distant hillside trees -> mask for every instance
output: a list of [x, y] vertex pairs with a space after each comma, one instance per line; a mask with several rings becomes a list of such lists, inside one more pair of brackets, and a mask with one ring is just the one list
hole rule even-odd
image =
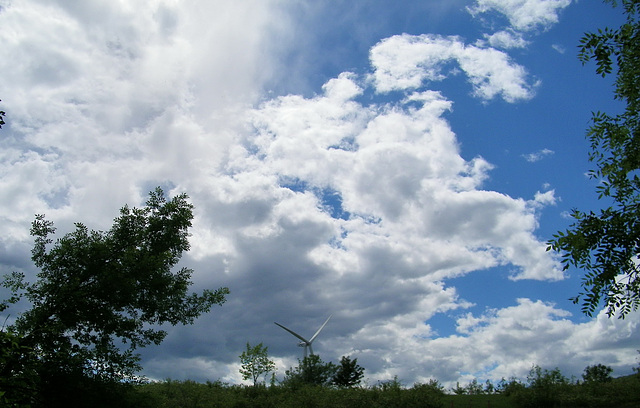
[[588, 173], [590, 177], [598, 182], [596, 189], [600, 198], [611, 204], [598, 212], [574, 210], [572, 216], [575, 221], [566, 231], [557, 233], [549, 243], [551, 248], [563, 254], [564, 268], [577, 267], [587, 271], [582, 283], [584, 291], [573, 298], [575, 303], [582, 303], [582, 311], [591, 317], [604, 304], [610, 317], [616, 313], [622, 318], [640, 305], [640, 183], [640, 30], [640, 0], [604, 0], [616, 7], [621, 5], [627, 21], [617, 29], [604, 28], [595, 33], [588, 33], [581, 39], [579, 57], [584, 64], [592, 60], [596, 63], [596, 72], [604, 77], [615, 74], [614, 98], [624, 104], [623, 112], [616, 115], [599, 112], [593, 113], [591, 126], [587, 133], [592, 148], [588, 158], [596, 167]]

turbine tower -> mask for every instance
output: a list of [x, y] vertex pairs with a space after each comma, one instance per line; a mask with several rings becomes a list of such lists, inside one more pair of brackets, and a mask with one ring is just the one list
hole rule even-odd
[[308, 357], [307, 356], [307, 350], [309, 350], [310, 354], [313, 355], [312, 343], [316, 338], [332, 316], [331, 314], [322, 325], [309, 340], [305, 339], [305, 338], [284, 326], [276, 322], [273, 322], [277, 325], [296, 337], [302, 341], [297, 345], [300, 347], [304, 347], [304, 358]]

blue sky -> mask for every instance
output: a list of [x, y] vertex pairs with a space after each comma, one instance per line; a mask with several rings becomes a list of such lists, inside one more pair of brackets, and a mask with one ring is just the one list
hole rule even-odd
[[610, 80], [598, 77], [593, 66], [582, 67], [576, 56], [581, 33], [621, 22], [621, 12], [599, 2], [560, 0], [314, 1], [258, 0], [109, 2], [0, 1], [1, 109], [7, 112], [0, 147], [0, 268], [3, 273], [19, 269], [31, 277], [29, 225], [35, 213], [45, 213], [64, 234], [79, 220], [94, 229], [107, 229], [122, 204], [141, 205], [148, 191], [161, 184], [172, 194], [187, 192], [196, 207], [191, 250], [181, 262], [195, 269], [195, 288], [229, 286], [228, 302], [188, 327], [171, 327], [163, 345], [143, 351], [144, 374], [151, 378], [240, 381], [238, 356], [247, 343], [267, 345], [281, 376], [302, 354], [294, 338], [272, 323], [276, 321], [309, 336], [333, 313], [313, 349], [327, 362], [346, 354], [358, 359], [370, 383], [397, 377], [406, 384], [436, 378], [448, 386], [478, 378], [524, 377], [533, 364], [578, 376], [588, 364], [612, 365], [615, 375], [627, 375], [637, 363], [640, 314], [612, 320], [602, 313], [590, 319], [568, 300], [580, 290], [580, 270], [562, 271], [557, 256], [544, 250], [553, 233], [570, 225], [569, 210], [598, 208], [593, 182], [586, 177], [588, 145], [585, 136], [591, 110], [616, 111]]

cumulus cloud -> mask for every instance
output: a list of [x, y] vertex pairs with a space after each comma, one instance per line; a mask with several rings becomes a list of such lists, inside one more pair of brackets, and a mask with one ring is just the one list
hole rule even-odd
[[560, 11], [571, 4], [571, 0], [476, 0], [475, 4], [468, 8], [472, 15], [476, 15], [493, 11], [504, 15], [514, 29], [522, 31], [529, 31], [540, 27], [545, 28], [558, 22], [558, 15]]
[[[180, 8], [172, 2], [156, 1], [133, 7], [122, 7], [116, 3], [95, 2], [79, 5], [62, 2], [41, 3], [37, 2], [11, 3], [2, 9], [3, 27], [1, 35], [7, 46], [0, 51], [6, 84], [2, 101], [11, 106], [10, 140], [4, 139], [4, 154], [12, 156], [2, 163], [17, 168], [31, 169], [31, 173], [11, 171], [11, 178], [2, 177], [5, 191], [19, 207], [11, 208], [12, 214], [64, 213], [96, 222], [123, 202], [141, 200], [139, 187], [181, 177], [188, 178], [196, 171], [219, 160], [236, 131], [238, 113], [254, 101], [263, 82], [277, 71], [277, 61], [263, 53], [269, 50], [268, 33], [286, 31], [286, 19], [280, 18], [279, 9], [268, 2], [249, 2], [242, 6], [226, 1], [210, 5], [199, 1], [189, 8]], [[224, 15], [242, 17], [252, 30], [242, 29]], [[58, 198], [55, 207], [49, 210], [50, 197]], [[278, 27], [271, 22], [280, 19]]]
[[478, 44], [483, 47], [487, 43], [492, 47], [502, 49], [524, 48], [528, 46], [529, 42], [523, 38], [522, 34], [514, 31], [503, 30], [505, 31], [499, 31], [490, 35], [488, 34], [484, 34], [485, 40], [480, 41]]
[[444, 37], [432, 35], [413, 36], [404, 34], [385, 39], [372, 48], [370, 56], [374, 71], [373, 78], [378, 92], [388, 92], [396, 90], [409, 90], [419, 88], [427, 81], [440, 81], [455, 73], [447, 63], [457, 62], [459, 67], [466, 75], [473, 88], [473, 95], [487, 101], [499, 96], [508, 102], [530, 99], [534, 94], [534, 90], [538, 83], [528, 81], [526, 69], [511, 60], [507, 54], [494, 48], [483, 48], [473, 45], [467, 45], [459, 37]]
[[[633, 339], [637, 336], [639, 317], [636, 313], [630, 320], [611, 320], [603, 313], [593, 320], [585, 323], [572, 323], [570, 313], [550, 303], [520, 297], [513, 305], [500, 309], [490, 309], [478, 315], [467, 312], [456, 319], [456, 333], [449, 336], [439, 337], [424, 325], [412, 326], [412, 319], [394, 319], [384, 323], [368, 324], [348, 338], [345, 342], [362, 346], [351, 351], [362, 365], [385, 367], [370, 377], [371, 381], [388, 379], [396, 375], [399, 379], [423, 382], [436, 378], [448, 387], [453, 387], [459, 381], [463, 383], [474, 378], [489, 379], [495, 382], [513, 376], [525, 378], [534, 363], [548, 369], [559, 367], [563, 373], [580, 373], [585, 367], [605, 360], [617, 371], [626, 369], [629, 357], [634, 355]], [[332, 341], [331, 347], [340, 346]], [[394, 345], [387, 348], [386, 344]]]
[[[534, 363], [548, 368], [559, 367], [564, 372], [579, 372], [588, 365], [607, 360], [614, 367], [624, 366], [624, 362], [628, 356], [633, 354], [633, 348], [629, 342], [633, 337], [638, 325], [638, 316], [634, 315], [629, 322], [607, 319], [604, 312], [592, 321], [577, 324], [569, 321], [570, 313], [552, 304], [525, 298], [520, 298], [516, 305], [497, 310], [490, 310], [478, 316], [467, 314], [457, 320], [457, 334], [445, 340], [440, 338], [432, 340], [430, 349], [435, 353], [445, 353], [452, 356], [460, 365], [463, 361], [469, 378], [475, 377], [497, 379], [514, 375], [524, 377]], [[455, 357], [444, 348], [448, 341], [454, 339], [458, 344]], [[617, 333], [610, 337], [601, 333]], [[611, 355], [607, 355], [607, 347], [611, 351]], [[569, 359], [561, 357], [568, 355], [573, 358]], [[576, 342], [581, 343], [578, 348]]]
[[[487, 26], [492, 28], [501, 27], [498, 31], [491, 34], [484, 34], [484, 39], [477, 42], [477, 46], [484, 47], [489, 46], [501, 49], [510, 49], [525, 48], [531, 43], [528, 39], [541, 30], [546, 30], [558, 22], [560, 12], [571, 4], [571, 0], [476, 0], [473, 6], [466, 7], [472, 16], [483, 20], [487, 19], [491, 22]], [[496, 14], [505, 18], [507, 24], [499, 19], [493, 18]]]
[[[463, 158], [455, 132], [447, 118], [455, 105], [428, 85], [462, 72], [476, 97], [487, 103], [499, 97], [510, 103], [531, 98], [536, 87], [523, 68], [498, 49], [466, 44], [458, 37], [399, 35], [382, 40], [370, 50], [372, 73], [338, 73], [311, 97], [297, 94], [265, 97], [263, 85], [287, 70], [278, 52], [296, 39], [286, 2], [257, 0], [177, 3], [160, 0], [124, 6], [114, 2], [14, 2], [0, 10], [0, 61], [6, 94], [0, 95], [11, 114], [0, 141], [0, 218], [5, 232], [0, 239], [1, 269], [34, 272], [28, 264], [29, 224], [33, 213], [46, 213], [64, 233], [78, 220], [95, 229], [107, 229], [121, 204], [140, 205], [148, 191], [160, 184], [172, 193], [186, 191], [196, 206], [191, 250], [182, 263], [195, 269], [196, 288], [230, 286], [229, 302], [187, 327], [174, 327], [163, 345], [143, 351], [145, 373], [153, 378], [221, 379], [238, 382], [237, 357], [247, 342], [266, 344], [282, 370], [297, 363], [296, 341], [272, 323], [274, 319], [303, 333], [313, 333], [330, 312], [335, 314], [314, 349], [333, 362], [346, 353], [357, 357], [371, 379], [387, 379], [396, 374], [408, 381], [431, 377], [452, 381], [471, 372], [486, 373], [486, 377], [517, 375], [533, 362], [545, 364], [544, 347], [557, 346], [555, 357], [571, 354], [569, 337], [602, 329], [618, 335], [604, 340], [583, 336], [586, 349], [603, 353], [608, 344], [618, 346], [637, 335], [635, 315], [622, 322], [593, 321], [582, 326], [568, 321], [567, 312], [538, 300], [520, 299], [515, 306], [459, 317], [457, 334], [438, 338], [428, 321], [438, 314], [461, 313], [475, 306], [459, 294], [450, 279], [495, 267], [508, 268], [512, 280], [556, 281], [564, 277], [561, 267], [536, 234], [541, 210], [555, 202], [553, 190], [521, 199], [485, 187], [494, 166], [482, 157]], [[402, 95], [396, 100], [369, 100], [366, 96], [397, 91]], [[623, 365], [622, 350], [612, 355]]]

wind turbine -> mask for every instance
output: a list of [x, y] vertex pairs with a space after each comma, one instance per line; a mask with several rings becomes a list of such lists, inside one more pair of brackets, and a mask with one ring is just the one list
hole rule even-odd
[[305, 339], [305, 338], [284, 326], [276, 322], [273, 322], [277, 325], [301, 340], [301, 342], [297, 345], [300, 347], [304, 347], [304, 358], [308, 357], [307, 356], [307, 348], [312, 356], [313, 354], [312, 343], [316, 338], [332, 316], [331, 314], [322, 325], [309, 340]]

